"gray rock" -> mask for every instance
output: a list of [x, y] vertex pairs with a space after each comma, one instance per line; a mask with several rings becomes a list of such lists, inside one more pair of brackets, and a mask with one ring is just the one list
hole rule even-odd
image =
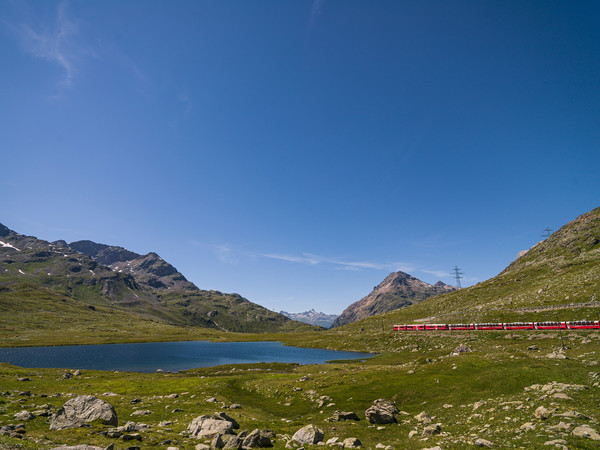
[[527, 422], [520, 427], [520, 430], [525, 431], [534, 431], [536, 428], [535, 424], [531, 423], [532, 422]]
[[332, 417], [331, 418], [332, 421], [352, 420], [359, 421], [360, 419], [357, 414], [353, 412], [343, 411], [335, 411]]
[[475, 440], [474, 445], [481, 447], [492, 447], [493, 445], [494, 444], [490, 441], [482, 438], [479, 438]]
[[261, 447], [261, 448], [268, 447], [272, 447], [273, 445], [270, 438], [264, 434], [261, 430], [255, 429], [244, 438], [242, 444], [242, 448]]
[[200, 439], [209, 439], [219, 434], [233, 434], [234, 424], [231, 422], [222, 418], [215, 418], [214, 416], [204, 415], [194, 418], [186, 430], [192, 435], [190, 436]]
[[456, 354], [472, 352], [472, 349], [468, 346], [465, 344], [460, 344], [454, 351]]
[[552, 411], [549, 410], [542, 406], [539, 406], [535, 411], [535, 417], [541, 420], [545, 420], [549, 418], [552, 414]]
[[57, 412], [53, 417], [50, 424], [50, 429], [59, 430], [79, 427], [87, 423], [98, 420], [102, 423], [116, 426], [118, 423], [117, 415], [112, 405], [92, 395], [84, 395], [72, 399], [66, 402]]
[[24, 410], [14, 414], [14, 419], [19, 420], [31, 420], [35, 418], [34, 414], [31, 413], [31, 412]]
[[232, 423], [233, 425], [233, 429], [239, 429], [240, 427], [237, 421], [228, 415], [224, 412], [219, 412], [214, 414], [213, 413], [213, 418], [217, 419], [218, 420], [220, 419], [225, 420]]
[[319, 428], [312, 424], [310, 424], [300, 429], [293, 435], [292, 440], [297, 442], [301, 444], [316, 444], [322, 441], [324, 437], [324, 433]]
[[571, 433], [575, 436], [582, 437], [598, 441], [600, 440], [600, 434], [594, 429], [587, 425], [583, 425], [576, 427]]
[[230, 449], [241, 449], [242, 447], [242, 438], [239, 437], [234, 435], [224, 435], [222, 437], [224, 444], [223, 449], [229, 450]]
[[552, 440], [544, 442], [544, 445], [551, 446], [562, 446], [567, 444], [567, 441], [563, 439], [554, 439], [556, 440]]
[[362, 444], [360, 440], [356, 438], [351, 437], [349, 438], [344, 439], [343, 444], [344, 448], [358, 448], [362, 447]]
[[419, 422], [425, 425], [431, 424], [432, 423], [432, 419], [431, 418], [427, 412], [424, 411], [415, 416], [415, 419]]
[[429, 425], [424, 428], [422, 434], [426, 436], [435, 435], [433, 434], [438, 434], [441, 432], [441, 428], [439, 424], [431, 424], [433, 425]]
[[395, 423], [397, 421], [394, 415], [399, 412], [394, 402], [388, 400], [382, 399], [378, 399], [373, 402], [372, 406], [365, 411], [365, 415], [367, 419], [370, 423], [379, 424]]

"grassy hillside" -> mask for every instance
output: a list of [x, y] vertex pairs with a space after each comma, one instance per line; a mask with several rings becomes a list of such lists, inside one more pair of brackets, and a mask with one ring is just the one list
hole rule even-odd
[[553, 320], [598, 319], [600, 310], [600, 208], [596, 208], [567, 224], [544, 241], [539, 243], [511, 264], [497, 276], [473, 286], [450, 293], [437, 296], [406, 308], [370, 318], [348, 325], [349, 329], [370, 328], [381, 328], [381, 322], [385, 325], [422, 320], [445, 323], [534, 320], [538, 321]]

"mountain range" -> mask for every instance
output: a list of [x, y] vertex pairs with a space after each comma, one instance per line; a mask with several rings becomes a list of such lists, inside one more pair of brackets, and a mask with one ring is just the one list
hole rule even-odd
[[62, 241], [49, 242], [17, 233], [0, 224], [0, 311], [8, 311], [26, 304], [58, 313], [67, 304], [77, 309], [86, 318], [99, 308], [173, 325], [213, 328], [225, 331], [249, 332], [284, 331], [311, 328], [306, 325], [288, 318], [249, 301], [237, 294], [227, 294], [214, 290], [201, 290], [188, 280], [173, 266], [154, 253], [141, 255], [121, 247], [100, 244], [90, 241], [81, 241], [69, 243]]
[[313, 309], [301, 313], [291, 313], [284, 311], [280, 311], [280, 315], [281, 314], [291, 319], [305, 323], [320, 326], [328, 329], [339, 315], [333, 314], [328, 315], [322, 312], [318, 312]]

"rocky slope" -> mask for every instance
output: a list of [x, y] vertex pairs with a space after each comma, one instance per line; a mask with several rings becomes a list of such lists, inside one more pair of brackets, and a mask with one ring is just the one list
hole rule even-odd
[[291, 313], [284, 311], [280, 311], [280, 315], [281, 314], [291, 319], [308, 324], [320, 326], [325, 328], [329, 328], [338, 316], [334, 314], [329, 315], [322, 312], [318, 312], [313, 309], [305, 312], [299, 313]]
[[440, 281], [433, 285], [431, 285], [403, 272], [400, 271], [392, 273], [376, 286], [370, 294], [346, 308], [338, 318], [333, 323], [332, 327], [335, 327], [351, 323], [366, 317], [391, 311], [408, 306], [422, 301], [430, 297], [456, 290], [457, 288], [447, 285]]
[[[226, 294], [216, 291], [207, 291], [199, 289], [156, 253], [140, 255], [123, 248], [86, 241], [81, 241], [68, 244], [62, 240], [51, 243], [29, 236], [21, 235], [0, 224], [0, 309], [3, 321], [18, 316], [21, 305], [38, 305], [41, 310], [54, 311], [60, 315], [72, 314], [71, 305], [77, 311], [72, 320], [88, 320], [99, 307], [113, 311], [122, 311], [142, 318], [180, 326], [195, 326], [242, 332], [279, 331], [298, 329], [306, 326], [251, 302], [236, 294]], [[27, 329], [27, 324], [23, 321], [22, 326]]]

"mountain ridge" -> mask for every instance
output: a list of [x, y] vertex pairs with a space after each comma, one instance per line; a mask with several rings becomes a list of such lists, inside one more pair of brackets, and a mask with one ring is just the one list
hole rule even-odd
[[324, 327], [329, 328], [338, 316], [337, 314], [326, 314], [322, 312], [317, 312], [313, 307], [313, 309], [300, 313], [290, 313], [283, 310], [279, 313], [291, 319], [299, 321], [305, 323]]
[[[91, 311], [98, 307], [107, 308], [174, 325], [201, 327], [240, 332], [287, 331], [308, 326], [271, 311], [236, 294], [225, 294], [215, 290], [201, 290], [190, 282], [171, 265], [154, 252], [141, 256], [122, 247], [99, 244], [92, 241], [79, 241], [69, 244], [64, 241], [47, 242], [32, 236], [21, 235], [0, 223], [0, 309], [7, 312], [4, 317], [17, 314], [15, 298], [35, 302], [35, 296], [46, 290], [81, 303]], [[39, 307], [54, 308], [60, 305], [54, 301]], [[106, 266], [98, 261], [112, 263]]]
[[332, 328], [348, 324], [369, 316], [380, 314], [402, 308], [424, 300], [429, 297], [452, 291], [458, 289], [439, 281], [432, 285], [402, 271], [398, 271], [390, 274], [366, 296], [348, 306], [336, 320], [332, 323]]
[[[598, 311], [596, 305], [600, 300], [600, 206], [577, 217], [563, 226], [546, 239], [534, 245], [525, 252], [520, 252], [516, 259], [497, 275], [476, 285], [433, 297], [409, 307], [387, 313], [377, 318], [377, 327], [383, 321], [387, 323], [408, 323], [419, 321], [446, 323], [454, 323], [562, 320], [597, 320]], [[372, 319], [366, 318], [348, 326], [353, 327], [376, 326], [375, 321], [370, 325]]]

